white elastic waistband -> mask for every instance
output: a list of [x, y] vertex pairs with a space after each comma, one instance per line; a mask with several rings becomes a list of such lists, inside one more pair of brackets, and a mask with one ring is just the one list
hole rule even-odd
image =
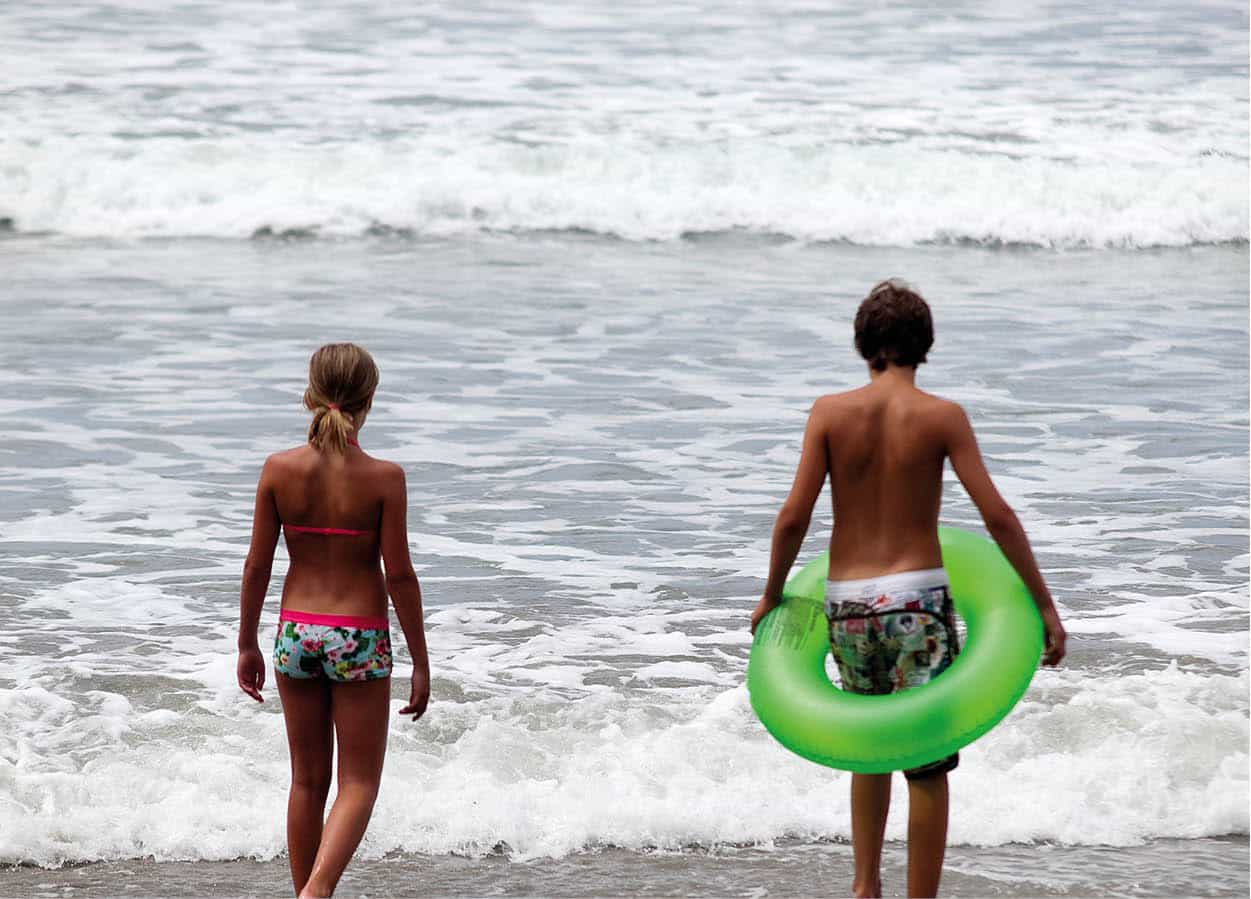
[[922, 590], [948, 586], [949, 582], [945, 568], [941, 568], [907, 571], [882, 575], [872, 578], [848, 580], [831, 580], [827, 581], [825, 598], [827, 602], [839, 602], [863, 599], [896, 592]]

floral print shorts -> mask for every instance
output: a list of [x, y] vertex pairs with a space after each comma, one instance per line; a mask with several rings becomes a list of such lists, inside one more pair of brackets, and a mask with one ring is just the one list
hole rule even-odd
[[[927, 683], [949, 667], [958, 651], [958, 633], [944, 569], [930, 569], [855, 581], [830, 581], [827, 585], [825, 605], [832, 653], [837, 663], [844, 691], [863, 694], [886, 694]], [[910, 780], [954, 769], [959, 762], [956, 754], [932, 764], [905, 772]]]
[[363, 681], [388, 677], [393, 666], [388, 619], [310, 613], [284, 609], [281, 613], [274, 649], [274, 666], [276, 672], [293, 678], [304, 679], [324, 677], [337, 682]]

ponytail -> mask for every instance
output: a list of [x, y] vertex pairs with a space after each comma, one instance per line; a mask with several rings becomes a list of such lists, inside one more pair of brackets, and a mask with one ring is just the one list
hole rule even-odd
[[370, 409], [378, 381], [378, 370], [370, 354], [354, 343], [327, 344], [317, 350], [310, 360], [309, 385], [304, 394], [304, 406], [314, 413], [308, 432], [308, 442], [317, 449], [345, 453], [355, 429]]
[[346, 452], [349, 439], [355, 426], [355, 419], [350, 413], [344, 412], [337, 403], [316, 408], [308, 433], [308, 442], [319, 450], [329, 449], [341, 453]]

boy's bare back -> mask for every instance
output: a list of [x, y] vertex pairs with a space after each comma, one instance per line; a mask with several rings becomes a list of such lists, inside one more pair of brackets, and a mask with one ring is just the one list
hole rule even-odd
[[916, 389], [903, 375], [883, 374], [866, 386], [847, 392], [823, 397], [814, 404], [809, 427], [815, 428], [824, 447], [835, 518], [830, 545], [830, 578], [853, 579], [895, 572], [941, 567], [941, 554], [936, 531], [941, 500], [943, 471], [954, 404]]
[[801, 504], [814, 502], [828, 475], [835, 519], [830, 544], [830, 579], [847, 580], [942, 566], [937, 527], [941, 503], [943, 467], [948, 458], [982, 515], [992, 520], [1011, 513], [986, 472], [966, 415], [958, 405], [920, 390], [914, 384], [915, 368], [887, 367], [862, 388], [819, 398], [812, 408], [791, 501]]

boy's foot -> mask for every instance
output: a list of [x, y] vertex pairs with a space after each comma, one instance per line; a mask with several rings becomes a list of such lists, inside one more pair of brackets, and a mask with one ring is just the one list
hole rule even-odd
[[882, 894], [880, 880], [870, 884], [863, 885], [853, 882], [852, 893], [852, 897], [872, 897], [872, 899], [880, 899]]

